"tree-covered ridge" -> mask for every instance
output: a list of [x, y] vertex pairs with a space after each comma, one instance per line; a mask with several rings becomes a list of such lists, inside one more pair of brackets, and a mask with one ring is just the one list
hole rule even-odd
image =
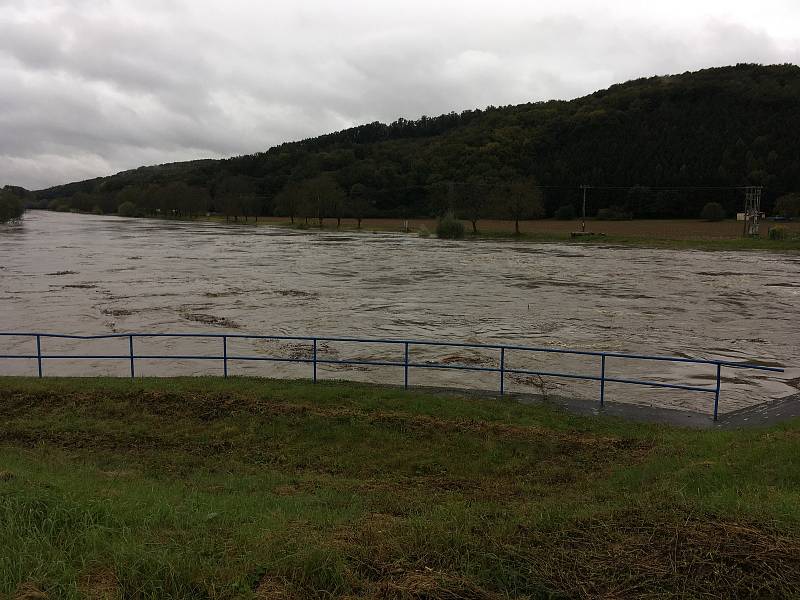
[[[764, 208], [771, 209], [777, 198], [800, 189], [800, 68], [793, 65], [762, 66], [746, 64], [677, 75], [633, 80], [572, 101], [547, 101], [384, 123], [372, 123], [301, 141], [282, 144], [260, 153], [221, 160], [208, 160], [140, 168], [108, 177], [59, 186], [38, 192], [39, 202], [57, 207], [114, 212], [123, 199], [137, 205], [144, 213], [189, 214], [211, 210], [232, 215], [337, 216], [432, 216], [453, 208], [463, 219], [487, 216], [521, 218], [554, 213], [564, 207], [580, 208], [582, 185], [590, 185], [590, 213], [606, 208], [608, 214], [643, 217], [697, 217], [708, 200], [719, 202], [729, 215], [741, 209], [742, 195], [734, 186], [764, 185]], [[511, 214], [519, 204], [520, 185], [531, 190], [528, 208], [521, 217]], [[515, 188], [516, 203], [506, 199]]]

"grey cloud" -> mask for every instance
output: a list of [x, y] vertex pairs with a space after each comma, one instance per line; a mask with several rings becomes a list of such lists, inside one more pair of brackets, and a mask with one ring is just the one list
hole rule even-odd
[[[349, 0], [334, 3], [312, 0], [301, 3], [208, 2], [0, 0], [0, 183], [14, 183], [35, 188], [154, 163], [259, 151], [278, 143], [367, 122], [551, 98], [571, 98], [626, 79], [739, 62], [795, 62], [800, 60], [800, 34], [771, 34], [767, 27], [736, 16], [735, 3], [719, 3], [727, 9], [717, 17], [693, 9], [691, 2], [677, 2], [673, 13], [650, 13], [620, 1], [604, 15], [588, 0], [483, 3], [466, 1], [361, 3]], [[796, 18], [800, 9], [776, 0], [771, 9]]]

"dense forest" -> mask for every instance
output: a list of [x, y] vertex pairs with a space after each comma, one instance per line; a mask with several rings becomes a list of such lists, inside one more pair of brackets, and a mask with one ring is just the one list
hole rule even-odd
[[435, 216], [449, 210], [468, 220], [490, 217], [518, 219], [558, 215], [569, 217], [580, 209], [585, 184], [590, 214], [608, 218], [665, 218], [698, 217], [706, 202], [719, 202], [730, 217], [744, 204], [741, 186], [764, 186], [764, 209], [772, 211], [778, 198], [800, 191], [800, 67], [789, 65], [765, 66], [744, 64], [677, 75], [638, 79], [570, 101], [551, 101], [480, 109], [384, 124], [376, 122], [318, 137], [279, 145], [260, 153], [221, 160], [203, 160], [148, 167], [37, 191], [33, 204], [46, 209], [185, 216], [214, 211], [238, 219], [277, 214], [292, 219], [387, 216], [392, 217]]

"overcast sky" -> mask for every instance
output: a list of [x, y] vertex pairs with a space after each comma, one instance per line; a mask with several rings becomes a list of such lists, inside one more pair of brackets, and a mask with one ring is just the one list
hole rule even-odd
[[471, 108], [557, 98], [570, 99], [633, 77], [672, 73], [739, 62], [800, 63], [800, 0], [674, 0], [670, 1], [506, 0], [474, 2], [466, 0], [331, 0], [257, 1], [219, 0], [0, 0], [0, 185], [11, 183], [34, 189], [150, 164], [205, 157], [221, 157], [264, 150], [269, 146], [376, 120], [389, 121]]

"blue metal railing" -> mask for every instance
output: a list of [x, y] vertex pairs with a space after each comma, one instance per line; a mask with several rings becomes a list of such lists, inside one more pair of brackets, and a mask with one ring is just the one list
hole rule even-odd
[[[312, 363], [312, 379], [316, 384], [318, 364], [337, 365], [404, 367], [404, 388], [409, 388], [409, 368], [442, 369], [499, 373], [499, 393], [505, 394], [505, 378], [507, 374], [532, 375], [600, 382], [600, 406], [605, 406], [605, 382], [710, 393], [714, 393], [713, 418], [718, 419], [722, 367], [783, 373], [784, 368], [710, 359], [703, 359], [598, 351], [563, 349], [501, 344], [489, 344], [420, 340], [342, 337], [262, 335], [199, 333], [140, 333], [85, 335], [19, 332], [0, 332], [0, 337], [29, 337], [35, 339], [36, 354], [0, 354], [0, 359], [36, 359], [39, 377], [43, 377], [43, 361], [56, 359], [79, 360], [124, 360], [130, 363], [130, 377], [135, 377], [135, 360], [222, 360], [224, 377], [228, 377], [228, 362], [233, 361], [254, 361]], [[716, 387], [708, 387], [606, 376], [606, 361], [610, 358], [712, 365], [716, 368]], [[509, 351], [595, 357], [600, 359], [599, 375], [557, 372], [512, 368], [506, 367], [506, 353]], [[222, 355], [159, 355], [134, 353], [134, 338], [191, 338], [220, 339], [222, 343]], [[498, 367], [410, 361], [409, 350], [411, 346], [450, 347], [499, 351]], [[318, 342], [348, 342], [362, 344], [402, 345], [403, 361], [350, 359], [344, 360], [318, 357]], [[270, 356], [230, 355], [228, 349], [228, 339], [288, 341], [306, 342], [310, 344], [310, 358], [291, 358]], [[87, 355], [61, 354], [42, 354], [42, 338], [88, 340], [128, 338], [128, 353]]]

